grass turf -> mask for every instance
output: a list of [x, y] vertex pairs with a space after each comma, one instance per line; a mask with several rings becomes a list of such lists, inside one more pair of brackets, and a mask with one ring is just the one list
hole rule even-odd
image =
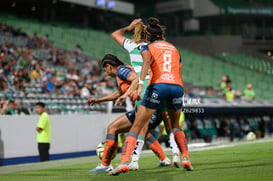
[[[0, 174], [0, 181], [19, 181], [17, 180], [36, 181], [44, 180], [46, 181], [57, 180], [98, 181], [115, 180], [120, 181], [124, 180], [151, 181], [167, 181], [178, 180], [195, 181], [199, 180], [204, 181], [211, 181], [218, 180], [225, 181], [230, 181], [234, 180], [239, 181], [245, 180], [250, 181], [258, 181], [273, 180], [273, 141], [270, 142], [255, 142], [248, 144], [244, 144], [231, 147], [221, 148], [210, 150], [191, 152], [190, 155], [191, 161], [195, 170], [191, 172], [187, 172], [180, 168], [175, 168], [169, 167], [159, 168], [157, 167], [158, 159], [150, 154], [144, 154], [139, 163], [141, 167], [139, 171], [135, 172], [131, 172], [117, 176], [108, 176], [107, 173], [87, 173], [88, 170], [97, 166], [99, 160], [95, 157], [87, 157], [87, 162], [79, 164], [79, 163], [62, 166], [52, 166], [51, 168], [41, 169], [37, 169], [37, 166], [34, 170], [26, 171], [22, 171], [4, 174]], [[120, 156], [118, 156], [113, 162], [113, 164], [118, 163]]]

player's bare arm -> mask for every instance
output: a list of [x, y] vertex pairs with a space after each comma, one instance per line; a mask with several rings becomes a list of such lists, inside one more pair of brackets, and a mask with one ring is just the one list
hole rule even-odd
[[137, 23], [142, 21], [139, 17], [138, 19], [134, 19], [130, 24], [130, 25], [127, 26], [117, 30], [112, 33], [112, 38], [122, 46], [124, 41], [126, 38], [123, 36], [126, 32], [131, 31], [134, 29]]
[[143, 63], [141, 71], [140, 81], [137, 92], [137, 99], [139, 99], [142, 97], [140, 96], [143, 88], [143, 83], [150, 67], [151, 59], [151, 55], [149, 51], [143, 51], [142, 53]]
[[87, 102], [89, 106], [90, 105], [93, 105], [97, 103], [105, 102], [115, 100], [120, 96], [122, 95], [122, 92], [119, 90], [118, 90], [114, 92], [113, 93], [103, 97], [99, 98], [96, 98], [92, 97], [94, 98], [89, 98]]
[[129, 76], [128, 77], [128, 81], [132, 83], [130, 85], [129, 87], [125, 93], [116, 100], [115, 105], [116, 106], [119, 102], [120, 104], [120, 105], [125, 101], [126, 97], [130, 95], [132, 93], [137, 89], [139, 79], [137, 74], [135, 72], [131, 72]]

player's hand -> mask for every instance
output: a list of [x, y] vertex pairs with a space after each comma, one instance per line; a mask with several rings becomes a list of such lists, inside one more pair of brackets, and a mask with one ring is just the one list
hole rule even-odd
[[91, 106], [94, 105], [94, 104], [99, 102], [97, 98], [89, 98], [87, 102], [89, 106], [90, 104]]
[[128, 31], [132, 31], [135, 27], [137, 23], [141, 22], [143, 20], [140, 18], [136, 19], [134, 19], [130, 24], [128, 27]]
[[125, 95], [123, 95], [119, 97], [115, 102], [114, 106], [117, 106], [119, 103], [120, 107], [125, 101], [127, 96]]
[[138, 87], [136, 94], [136, 100], [141, 100], [142, 99], [141, 96], [142, 91], [143, 87], [143, 85], [141, 84], [139, 84]]

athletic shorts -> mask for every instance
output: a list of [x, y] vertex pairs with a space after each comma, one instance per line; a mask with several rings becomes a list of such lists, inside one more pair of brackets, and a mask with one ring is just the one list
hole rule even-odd
[[179, 85], [175, 84], [157, 83], [158, 84], [153, 84], [148, 86], [146, 90], [145, 94], [142, 100], [141, 105], [151, 109], [158, 109], [163, 106], [162, 105], [164, 101], [165, 102], [168, 109], [178, 110], [182, 108], [182, 98], [184, 93], [184, 89]]
[[[162, 121], [162, 117], [160, 111], [161, 110], [157, 110], [152, 116], [150, 120], [148, 128], [149, 130], [153, 129], [159, 125], [160, 125], [161, 121]], [[132, 124], [134, 123], [135, 119], [135, 110], [133, 110], [128, 112], [127, 111], [126, 115], [128, 119], [131, 123]]]

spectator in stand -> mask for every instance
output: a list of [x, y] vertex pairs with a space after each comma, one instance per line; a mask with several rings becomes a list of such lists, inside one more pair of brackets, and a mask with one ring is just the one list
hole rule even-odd
[[6, 77], [5, 78], [3, 69], [0, 68], [0, 91], [5, 92], [6, 92], [8, 91], [8, 87]]
[[77, 69], [76, 69], [74, 73], [77, 77], [77, 78], [76, 82], [82, 86], [83, 86], [83, 80], [84, 82], [83, 77], [81, 70]]
[[234, 101], [235, 97], [235, 94], [232, 88], [232, 85], [230, 80], [226, 82], [225, 94], [224, 95], [225, 100], [229, 101], [230, 102]]
[[76, 83], [72, 80], [68, 80], [64, 86], [64, 91], [65, 95], [80, 96], [80, 91]]
[[106, 88], [112, 91], [116, 88], [116, 84], [115, 79], [113, 79], [110, 77], [105, 75], [103, 78], [103, 81], [107, 82], [106, 83]]
[[224, 76], [223, 75], [222, 80], [220, 84], [220, 89], [223, 95], [225, 94], [226, 86], [227, 78], [228, 77]]
[[43, 80], [42, 82], [42, 86], [41, 90], [42, 88], [42, 93], [45, 94], [50, 94], [50, 91], [48, 89], [48, 84], [47, 80]]
[[6, 101], [1, 99], [0, 100], [0, 115], [3, 115], [1, 113], [5, 104], [6, 104]]
[[19, 104], [18, 102], [16, 103], [12, 100], [8, 101], [7, 100], [3, 106], [2, 111], [1, 109], [0, 115], [16, 115], [18, 114], [17, 109], [17, 108]]
[[30, 61], [29, 60], [29, 56], [27, 52], [26, 51], [22, 51], [21, 54], [21, 61], [20, 62], [22, 67], [24, 67], [28, 66], [28, 65]]
[[[20, 82], [21, 81], [18, 80], [14, 81], [14, 87], [15, 91], [21, 94], [24, 94], [24, 87], [22, 87]], [[17, 80], [17, 77], [16, 78]]]
[[75, 53], [81, 54], [82, 52], [82, 48], [78, 43], [75, 48]]
[[[7, 92], [8, 91], [8, 87], [6, 81], [2, 78], [0, 76], [0, 91], [3, 92]], [[0, 68], [0, 73], [2, 71]]]
[[34, 43], [33, 39], [29, 37], [28, 40], [25, 45], [27, 48], [33, 48], [34, 44]]
[[55, 84], [56, 76], [54, 75], [49, 71], [47, 75], [46, 74], [47, 84], [47, 90], [50, 92], [48, 93], [52, 93], [53, 92], [55, 88]]
[[67, 67], [69, 68], [73, 68], [73, 63], [74, 64], [75, 64], [77, 60], [76, 59], [76, 58], [71, 51], [66, 51], [66, 54], [68, 61], [72, 66], [72, 67]]
[[82, 71], [82, 74], [85, 78], [86, 75], [90, 74], [91, 70], [91, 69], [88, 63], [85, 63], [84, 68], [80, 71]]
[[72, 80], [72, 75], [73, 77], [72, 72], [74, 70], [70, 69], [67, 71], [66, 78], [68, 80]]
[[76, 45], [74, 53], [76, 60], [76, 62], [83, 62], [83, 60], [81, 56], [79, 55], [81, 55], [83, 50], [81, 46], [80, 45]]
[[91, 79], [91, 75], [89, 74], [85, 76], [84, 79], [84, 83], [92, 84], [91, 85], [91, 90], [90, 90], [92, 95], [97, 95], [98, 94], [96, 89], [96, 85], [97, 81], [93, 81], [93, 79], [94, 75]]
[[246, 87], [246, 89], [244, 91], [244, 98], [246, 98], [246, 100], [251, 101], [253, 101], [255, 98], [255, 92], [252, 88], [252, 84], [248, 84]]
[[60, 76], [58, 76], [56, 77], [55, 90], [55, 94], [62, 94], [63, 86], [65, 82], [65, 78]]
[[53, 64], [55, 64], [56, 60], [56, 54], [55, 56], [56, 52], [56, 50], [54, 47], [50, 52], [50, 54], [48, 58], [47, 57], [47, 61]]
[[84, 85], [84, 86], [81, 90], [81, 97], [84, 97], [89, 98], [91, 95], [91, 91], [92, 87], [90, 83], [85, 82]]
[[27, 66], [26, 68], [25, 66], [22, 70], [22, 71], [21, 75], [22, 73], [21, 77], [27, 82], [25, 83], [30, 83], [31, 80], [29, 74]]
[[100, 76], [98, 75], [102, 75], [102, 73], [99, 64], [100, 66], [99, 60], [97, 59], [93, 60], [92, 59], [90, 64], [92, 65], [90, 65], [92, 74], [95, 75]]
[[69, 68], [73, 68], [73, 63], [71, 58], [70, 57], [72, 56], [70, 52], [68, 51], [66, 51], [63, 57], [63, 62], [65, 67]]
[[188, 97], [191, 98], [195, 98], [195, 95], [192, 89], [190, 87], [187, 92]]
[[225, 95], [225, 99], [229, 102], [233, 102], [235, 98], [235, 95], [231, 87], [229, 87], [226, 92]]
[[61, 52], [57, 52], [56, 61], [55, 60], [55, 65], [60, 66], [64, 66], [63, 57], [63, 56]]
[[219, 99], [219, 96], [215, 90], [214, 90], [212, 86], [208, 86], [210, 87], [207, 87], [205, 93], [204, 98], [214, 98], [218, 97]]
[[6, 77], [8, 77], [12, 75], [12, 69], [11, 71], [12, 68], [10, 62], [6, 62], [2, 64], [4, 73], [5, 78]]
[[34, 68], [31, 72], [30, 75], [31, 83], [34, 84], [40, 82], [41, 75], [40, 74], [40, 67], [37, 63], [36, 65], [35, 63]]
[[80, 78], [77, 73], [77, 70], [76, 69], [72, 69], [71, 74], [71, 78], [74, 82], [78, 82], [80, 79]]

